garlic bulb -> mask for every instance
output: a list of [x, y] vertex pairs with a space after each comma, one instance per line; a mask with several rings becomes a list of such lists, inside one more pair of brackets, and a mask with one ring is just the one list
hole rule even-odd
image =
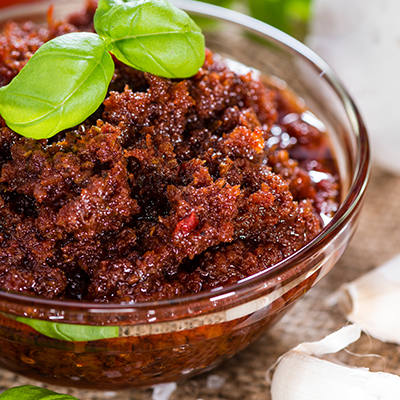
[[281, 357], [276, 364], [271, 384], [271, 390], [272, 400], [385, 400], [398, 400], [400, 391], [400, 377], [389, 373], [373, 372], [360, 368], [355, 368], [336, 364], [316, 357], [322, 355], [336, 352], [356, 340], [360, 335], [361, 331], [359, 325], [350, 325], [328, 336], [319, 342], [305, 343], [299, 345]]
[[383, 265], [369, 272], [352, 282], [342, 286], [340, 292], [339, 301], [346, 313], [349, 321], [359, 324], [366, 333], [382, 341], [400, 344], [400, 254]]

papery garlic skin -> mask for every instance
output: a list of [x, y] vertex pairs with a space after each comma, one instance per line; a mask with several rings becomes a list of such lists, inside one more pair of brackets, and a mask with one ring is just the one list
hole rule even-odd
[[271, 389], [272, 400], [396, 400], [400, 399], [400, 377], [391, 374], [378, 372], [371, 372], [367, 370], [339, 365], [303, 353], [289, 352], [279, 363], [276, 369], [272, 380]]
[[338, 351], [360, 338], [361, 330], [358, 325], [350, 325], [330, 335], [318, 342], [302, 343], [281, 357], [276, 364], [271, 384], [271, 390], [272, 400], [400, 400], [400, 377], [392, 374], [377, 372], [371, 372], [366, 369], [348, 367], [317, 358], [316, 355], [320, 356]]
[[341, 291], [343, 295], [340, 300], [344, 308], [348, 310], [347, 319], [352, 322], [359, 324], [366, 333], [382, 341], [400, 344], [400, 254], [381, 266], [369, 272], [352, 282], [342, 286]]
[[352, 324], [342, 328], [319, 341], [313, 342], [305, 342], [298, 345], [290, 351], [292, 352], [296, 352], [310, 355], [319, 356], [327, 354], [335, 353], [343, 349], [360, 338], [362, 330], [360, 326], [356, 324]]

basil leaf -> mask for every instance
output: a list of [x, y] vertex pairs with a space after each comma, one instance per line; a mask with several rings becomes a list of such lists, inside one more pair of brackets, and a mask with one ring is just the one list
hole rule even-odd
[[168, 0], [100, 0], [94, 18], [96, 32], [110, 43], [109, 49], [120, 61], [137, 69], [168, 78], [186, 78], [195, 75], [204, 62], [205, 54], [205, 40], [200, 28], [196, 24], [186, 13], [172, 5]]
[[28, 325], [37, 331], [48, 337], [65, 341], [89, 341], [113, 338], [119, 337], [119, 326], [101, 326], [81, 325], [58, 323], [22, 317], [17, 317], [15, 321]]
[[0, 400], [79, 400], [72, 396], [64, 394], [59, 394], [53, 391], [47, 389], [34, 386], [30, 385], [24, 385], [9, 389], [0, 394]]
[[9, 127], [22, 135], [36, 139], [49, 138], [64, 129], [70, 128], [82, 122], [97, 109], [104, 99], [114, 71], [114, 66], [111, 55], [105, 51], [106, 43], [98, 35], [91, 33], [71, 33], [56, 38], [44, 44], [39, 49], [15, 78], [6, 86], [0, 89], [0, 113]]

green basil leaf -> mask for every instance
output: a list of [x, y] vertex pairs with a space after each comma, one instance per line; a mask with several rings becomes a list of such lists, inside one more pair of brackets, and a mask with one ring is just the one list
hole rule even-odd
[[6, 86], [0, 89], [0, 113], [9, 127], [24, 136], [39, 139], [51, 137], [64, 129], [70, 128], [82, 122], [98, 108], [104, 99], [114, 71], [114, 66], [111, 55], [105, 51], [107, 44], [98, 35], [91, 33], [71, 33], [56, 38], [44, 44], [39, 49], [15, 78]]
[[22, 317], [17, 317], [15, 321], [28, 325], [37, 331], [48, 337], [65, 341], [89, 341], [106, 339], [119, 337], [119, 326], [101, 326], [81, 325], [58, 323]]
[[0, 400], [79, 400], [72, 396], [64, 394], [59, 394], [53, 391], [47, 389], [34, 386], [30, 385], [24, 385], [9, 389], [0, 394]]
[[110, 43], [110, 51], [121, 61], [139, 70], [145, 71], [168, 78], [186, 78], [196, 74], [204, 62], [205, 54], [205, 40], [200, 28], [196, 24], [186, 13], [172, 5], [168, 0], [100, 0], [94, 18], [96, 32]]

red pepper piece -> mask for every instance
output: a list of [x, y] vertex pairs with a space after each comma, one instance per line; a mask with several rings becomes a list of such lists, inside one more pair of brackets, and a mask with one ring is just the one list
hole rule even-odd
[[195, 212], [192, 212], [190, 215], [184, 218], [178, 222], [174, 231], [174, 236], [181, 235], [186, 236], [192, 231], [196, 228], [199, 222], [198, 218]]

